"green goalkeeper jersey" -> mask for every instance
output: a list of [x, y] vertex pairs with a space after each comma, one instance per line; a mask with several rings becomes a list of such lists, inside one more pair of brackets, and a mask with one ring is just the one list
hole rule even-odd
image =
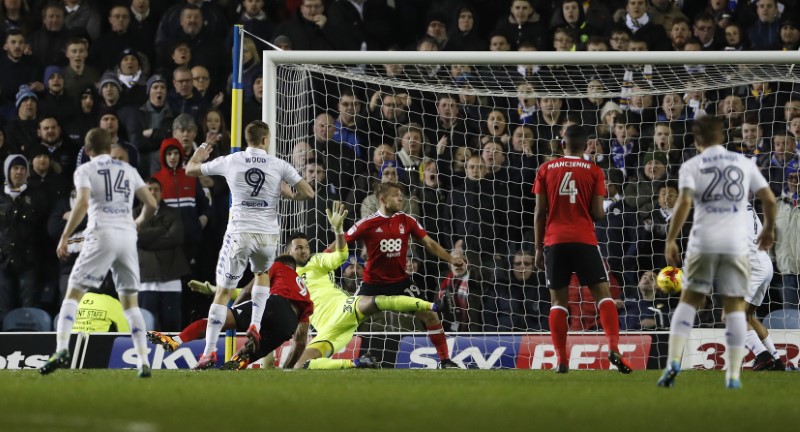
[[318, 330], [333, 324], [341, 317], [342, 309], [344, 302], [350, 295], [337, 286], [334, 281], [334, 271], [342, 265], [348, 259], [348, 250], [346, 246], [344, 249], [333, 252], [315, 253], [304, 266], [297, 268], [297, 274], [303, 278], [314, 306], [314, 311], [310, 318], [311, 325]]

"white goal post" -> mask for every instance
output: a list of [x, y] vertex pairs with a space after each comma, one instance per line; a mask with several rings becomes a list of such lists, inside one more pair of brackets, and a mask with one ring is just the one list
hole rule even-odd
[[[325, 160], [328, 182], [321, 186], [332, 198], [349, 202], [352, 220], [360, 219], [373, 183], [391, 163], [375, 166], [374, 150], [386, 143], [396, 155], [397, 180], [407, 187], [407, 198], [417, 209], [415, 215], [444, 247], [464, 250], [474, 272], [454, 276], [438, 259], [413, 249], [427, 296], [453, 295], [460, 309], [446, 320], [447, 332], [483, 333], [485, 338], [503, 342], [510, 335], [546, 333], [549, 299], [538, 272], [514, 267], [527, 265], [532, 238], [530, 178], [539, 164], [559, 153], [560, 126], [575, 122], [586, 128], [596, 147], [585, 157], [601, 165], [620, 197], [609, 197], [607, 209], [614, 220], [598, 224], [598, 236], [615, 282], [623, 331], [666, 332], [676, 298], [656, 293], [664, 305], [647, 307], [646, 273], [663, 267], [663, 252], [658, 249], [670, 216], [669, 194], [681, 162], [695, 154], [689, 126], [695, 115], [716, 114], [725, 117], [727, 145], [752, 155], [770, 181], [776, 195], [783, 196], [797, 188], [786, 179], [791, 162], [800, 158], [800, 72], [793, 66], [800, 61], [800, 51], [623, 52], [553, 52], [279, 51], [263, 50], [263, 118], [272, 132], [271, 153], [293, 161], [301, 171], [309, 161]], [[333, 174], [330, 162], [340, 156], [315, 147], [314, 123], [320, 114], [338, 122], [341, 91], [353, 95], [356, 105], [353, 124], [342, 126], [351, 133], [353, 156], [342, 156], [335, 167], [349, 167]], [[283, 228], [321, 237], [315, 251], [329, 239], [322, 201], [282, 205]], [[569, 329], [589, 338], [603, 336], [586, 293], [576, 286]], [[800, 305], [780, 274], [790, 270], [777, 267], [771, 290], [758, 312], [762, 318], [775, 311], [799, 309]], [[460, 130], [463, 145], [437, 135], [438, 105], [444, 96], [455, 104]], [[359, 329], [378, 333], [420, 330], [419, 324], [388, 313]], [[720, 302], [711, 300], [698, 323], [704, 328], [722, 328]], [[394, 360], [399, 356], [398, 341], [382, 345], [371, 337], [371, 348]], [[407, 136], [418, 130], [420, 153], [408, 159]], [[397, 97], [401, 112], [381, 113], [385, 97]], [[316, 159], [299, 158], [294, 149], [301, 143], [316, 153]], [[475, 179], [466, 171], [472, 157], [478, 165]], [[425, 182], [429, 163], [436, 179], [435, 187]], [[385, 65], [403, 65], [402, 74], [388, 73]], [[649, 353], [660, 359], [667, 353]]]

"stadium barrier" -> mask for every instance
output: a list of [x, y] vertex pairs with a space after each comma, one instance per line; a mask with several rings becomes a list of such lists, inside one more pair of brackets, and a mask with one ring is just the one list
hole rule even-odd
[[[448, 336], [448, 344], [454, 361], [470, 369], [551, 369], [555, 364], [555, 353], [548, 333], [513, 333], [499, 334], [455, 333]], [[333, 358], [354, 358], [369, 351], [377, 357], [384, 368], [435, 368], [437, 360], [435, 349], [426, 336], [415, 333], [360, 333], [340, 352], [335, 354]], [[73, 368], [101, 368], [122, 369], [135, 367], [135, 353], [130, 337], [116, 333], [80, 334], [72, 335], [70, 349], [73, 354]], [[42, 365], [55, 349], [55, 332], [36, 333], [0, 333], [0, 369], [34, 369]], [[666, 365], [668, 332], [645, 333], [631, 332], [620, 334], [620, 349], [631, 361], [635, 369], [660, 369]], [[683, 369], [725, 369], [724, 329], [696, 329], [692, 331], [683, 360]], [[571, 368], [591, 370], [610, 368], [607, 358], [608, 349], [602, 333], [570, 334]], [[154, 369], [185, 369], [193, 367], [204, 346], [203, 339], [183, 344], [176, 352], [165, 352], [162, 347], [150, 345], [149, 358]], [[777, 348], [789, 366], [800, 367], [800, 336], [796, 332], [784, 330], [771, 330], [771, 334]], [[275, 362], [267, 367], [279, 366], [288, 355], [288, 342], [275, 351]], [[745, 358], [744, 368], [751, 368], [754, 357], [751, 353]], [[224, 350], [225, 340], [222, 336], [217, 344], [220, 351]], [[237, 340], [237, 349], [246, 339], [241, 335]], [[252, 367], [264, 367], [257, 363]]]

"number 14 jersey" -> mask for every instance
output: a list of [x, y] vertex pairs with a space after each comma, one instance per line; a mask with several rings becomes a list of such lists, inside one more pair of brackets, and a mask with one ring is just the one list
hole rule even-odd
[[681, 190], [687, 188], [693, 190], [694, 214], [693, 224], [687, 248], [691, 252], [730, 254], [743, 255], [748, 253], [748, 233], [752, 228], [752, 218], [747, 211], [748, 203], [748, 193], [757, 191], [768, 186], [767, 181], [759, 171], [753, 160], [741, 154], [728, 151], [719, 144], [708, 148], [698, 155], [683, 163], [679, 172], [679, 186]]
[[78, 167], [73, 176], [76, 189], [89, 188], [91, 192], [89, 201], [87, 231], [99, 228], [125, 230], [136, 233], [132, 210], [135, 192], [146, 185], [139, 174], [132, 166], [124, 162], [112, 159], [107, 153], [94, 158]]
[[250, 147], [244, 151], [220, 157], [201, 165], [202, 175], [220, 175], [225, 177], [231, 191], [231, 199], [230, 218], [228, 222], [227, 233], [244, 233], [279, 234], [278, 210], [281, 180], [294, 187], [301, 179], [301, 175], [289, 163], [268, 154], [263, 150]]
[[574, 156], [564, 156], [541, 165], [537, 172], [533, 190], [533, 194], [545, 194], [548, 199], [548, 207], [545, 231], [544, 246], [563, 243], [580, 243], [592, 245], [598, 244], [591, 212], [593, 196], [597, 195], [605, 197], [606, 193], [603, 172], [596, 164]]

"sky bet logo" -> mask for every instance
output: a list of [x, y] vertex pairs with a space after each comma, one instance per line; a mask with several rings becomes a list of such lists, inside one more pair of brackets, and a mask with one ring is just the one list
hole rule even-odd
[[[196, 366], [198, 357], [202, 354], [205, 344], [205, 340], [195, 340], [182, 345], [175, 352], [166, 352], [162, 347], [148, 343], [148, 357], [153, 369], [190, 369]], [[137, 355], [130, 337], [118, 337], [114, 341], [108, 365], [108, 369], [120, 369], [135, 368], [137, 364]], [[223, 353], [225, 349], [224, 344], [224, 336], [217, 341], [217, 351]], [[217, 367], [222, 365], [223, 356], [219, 356]]]

